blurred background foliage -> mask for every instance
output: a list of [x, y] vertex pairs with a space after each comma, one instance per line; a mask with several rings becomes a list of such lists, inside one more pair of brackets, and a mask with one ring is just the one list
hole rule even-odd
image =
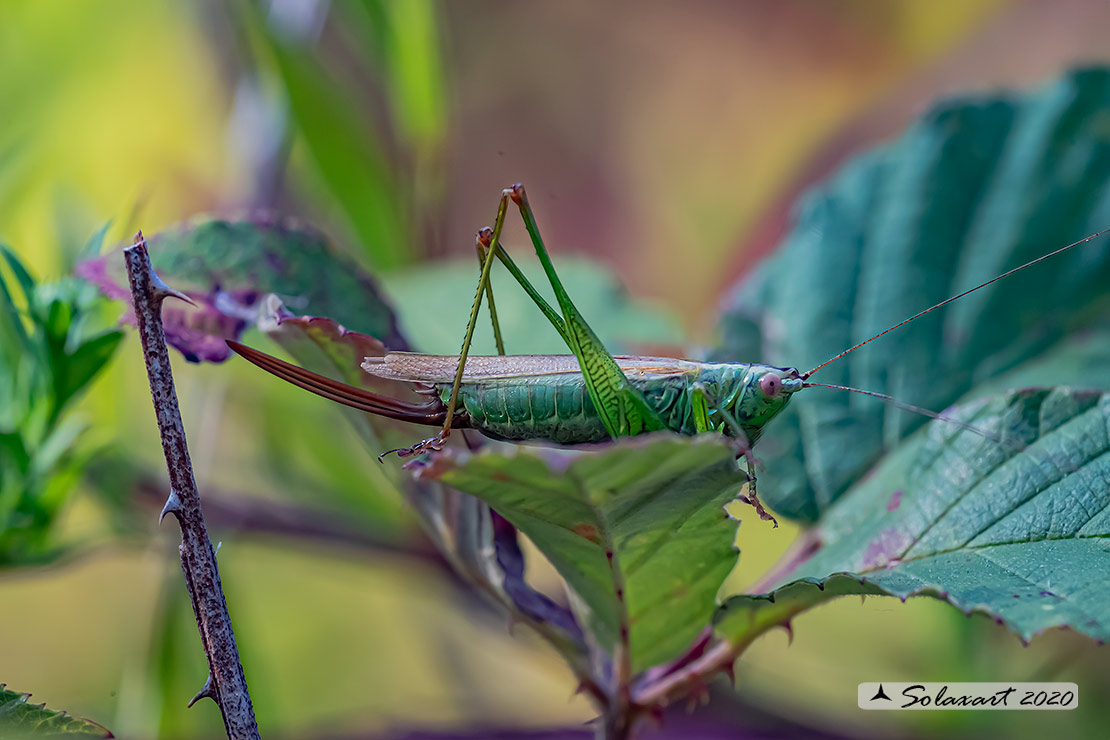
[[[500, 187], [523, 180], [558, 261], [581, 255], [617, 274], [641, 308], [619, 310], [604, 334], [630, 350], [677, 352], [708, 340], [719, 296], [784, 234], [789, 203], [848, 156], [896, 133], [931, 101], [944, 93], [1037, 84], [1079, 61], [1104, 60], [1109, 7], [1095, 0], [1046, 3], [994, 0], [940, 5], [903, 1], [465, 3], [291, 0], [181, 3], [73, 0], [63, 5], [17, 0], [0, 8], [0, 237], [35, 277], [67, 276], [81, 247], [108, 222], [106, 242], [122, 241], [139, 227], [152, 234], [194, 215], [272, 211], [313, 224], [379, 280], [422, 350], [452, 352], [473, 273], [473, 231], [492, 219]], [[499, 617], [457, 586], [427, 547], [372, 459], [328, 405], [233, 364], [175, 367], [185, 421], [259, 720], [266, 736], [373, 735], [396, 727], [574, 726], [592, 715], [558, 658], [525, 633], [511, 637]], [[56, 498], [47, 538], [0, 552], [0, 598], [7, 607], [0, 637], [1, 681], [132, 737], [210, 737], [222, 731], [213, 705], [184, 708], [206, 671], [177, 565], [176, 527], [154, 525], [161, 498], [161, 461], [137, 340], [127, 335], [112, 362], [57, 424], [87, 427], [67, 461], [88, 465], [75, 495]], [[1095, 695], [1110, 679], [1088, 640], [1058, 631], [1027, 646], [982, 619], [969, 620], [932, 600], [844, 600], [798, 618], [792, 647], [777, 633], [757, 642], [738, 667], [738, 694], [715, 697], [737, 717], [753, 704], [797, 722], [858, 734], [1036, 736], [1050, 727], [1041, 715], [917, 713], [877, 718], [855, 710], [855, 684], [865, 680], [1075, 680]], [[116, 334], [72, 326], [88, 305], [78, 291], [44, 287], [39, 302], [23, 300], [10, 262], [2, 270], [25, 329], [72, 351]], [[747, 530], [739, 581], [753, 582], [791, 541], [793, 530]], [[1092, 700], [1068, 718], [1078, 734], [1105, 725], [1103, 710]], [[612, 279], [585, 264], [582, 289], [605, 306]], [[518, 351], [543, 350], [523, 323]], [[69, 399], [52, 386], [42, 408], [63, 408]], [[505, 244], [524, 246], [523, 229], [512, 223]]]

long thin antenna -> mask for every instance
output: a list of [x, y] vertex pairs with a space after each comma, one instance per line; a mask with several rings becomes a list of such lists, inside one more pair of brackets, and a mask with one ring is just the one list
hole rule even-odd
[[886, 394], [845, 386], [831, 384], [811, 383], [803, 383], [803, 388], [822, 387], [854, 392], [865, 395], [878, 398], [900, 409], [957, 425], [962, 428], [1004, 446], [1001, 439], [992, 434], [972, 425], [930, 410], [899, 401]]
[[949, 298], [899, 322], [880, 333], [865, 340], [836, 355], [800, 376], [804, 380], [819, 370], [846, 355], [900, 327], [932, 311], [1013, 274], [1047, 259], [1109, 233], [1110, 229], [1105, 229], [1014, 268], [976, 286]]

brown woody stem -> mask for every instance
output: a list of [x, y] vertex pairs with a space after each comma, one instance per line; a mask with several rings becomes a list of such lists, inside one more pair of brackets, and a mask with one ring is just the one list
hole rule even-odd
[[134, 308], [171, 487], [162, 515], [173, 512], [179, 523], [182, 535], [180, 549], [181, 563], [210, 673], [205, 685], [193, 700], [208, 696], [216, 702], [222, 715], [227, 736], [231, 740], [258, 739], [259, 734], [219, 576], [215, 552], [205, 528], [173, 380], [161, 317], [162, 302], [167, 296], [186, 297], [168, 287], [153, 271], [143, 236], [139, 231], [132, 246], [124, 250]]

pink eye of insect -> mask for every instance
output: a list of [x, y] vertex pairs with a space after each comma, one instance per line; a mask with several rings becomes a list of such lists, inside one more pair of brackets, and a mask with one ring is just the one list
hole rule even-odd
[[777, 396], [782, 386], [781, 378], [777, 375], [772, 373], [768, 373], [761, 377], [759, 382], [763, 394], [768, 397], [773, 397]]

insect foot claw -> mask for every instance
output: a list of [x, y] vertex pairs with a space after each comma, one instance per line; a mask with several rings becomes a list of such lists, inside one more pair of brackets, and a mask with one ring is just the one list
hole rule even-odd
[[400, 458], [406, 458], [428, 453], [442, 450], [448, 436], [442, 433], [437, 436], [425, 439], [418, 443], [410, 447], [405, 447], [392, 449], [379, 454], [378, 458], [379, 462], [384, 462], [384, 458], [390, 454], [395, 454]]
[[756, 511], [762, 520], [773, 522], [774, 529], [778, 527], [777, 519], [765, 509], [756, 494], [754, 486], [751, 486], [747, 495], [741, 493], [738, 497], [741, 501], [752, 506]]

